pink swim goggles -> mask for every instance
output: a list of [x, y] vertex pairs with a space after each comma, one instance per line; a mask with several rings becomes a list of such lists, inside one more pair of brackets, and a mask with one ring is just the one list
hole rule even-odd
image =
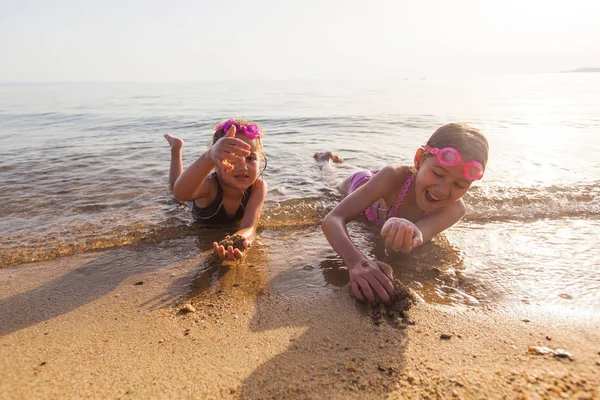
[[261, 138], [263, 136], [259, 129], [257, 125], [254, 124], [242, 125], [232, 120], [229, 120], [224, 123], [216, 127], [216, 132], [222, 129], [226, 133], [228, 132], [232, 125], [235, 126], [238, 132], [241, 132], [248, 137], [252, 139]]
[[483, 176], [483, 166], [478, 162], [473, 160], [466, 162], [461, 161], [461, 155], [456, 149], [449, 147], [442, 149], [435, 148], [424, 145], [420, 148], [426, 151], [437, 156], [437, 160], [441, 165], [450, 167], [460, 165], [463, 167], [463, 175], [470, 181], [480, 180]]

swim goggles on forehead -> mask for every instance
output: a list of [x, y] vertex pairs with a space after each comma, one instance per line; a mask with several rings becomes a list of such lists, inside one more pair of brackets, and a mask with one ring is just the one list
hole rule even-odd
[[235, 126], [238, 132], [241, 132], [251, 139], [260, 138], [263, 136], [259, 129], [257, 125], [253, 124], [243, 125], [236, 122], [232, 120], [229, 120], [224, 123], [216, 127], [216, 131], [222, 130], [226, 133], [228, 132], [232, 125]]
[[424, 145], [420, 148], [426, 151], [437, 156], [437, 160], [441, 165], [450, 167], [460, 165], [463, 167], [463, 175], [470, 181], [480, 180], [483, 176], [483, 166], [478, 162], [473, 160], [466, 162], [461, 161], [461, 155], [457, 150], [451, 147], [447, 147], [443, 149], [439, 149]]

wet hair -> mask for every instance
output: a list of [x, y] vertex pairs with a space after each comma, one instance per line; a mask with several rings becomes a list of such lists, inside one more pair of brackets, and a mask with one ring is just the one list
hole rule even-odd
[[[440, 149], [451, 147], [459, 151], [464, 161], [473, 160], [477, 161], [482, 164], [484, 171], [488, 160], [489, 146], [487, 139], [481, 131], [465, 123], [449, 123], [438, 128], [429, 139], [427, 143], [428, 146]], [[423, 158], [424, 159], [432, 154], [426, 153]]]
[[[267, 166], [267, 158], [264, 152], [263, 146], [260, 138], [255, 138], [257, 151], [262, 158], [264, 166], [259, 176], [260, 177], [264, 172]], [[225, 136], [227, 132], [223, 128], [214, 131], [212, 142], [213, 145], [220, 139]], [[231, 119], [235, 122], [241, 125], [247, 125], [252, 124], [256, 125], [259, 130], [264, 138], [264, 133], [261, 127], [253, 121], [241, 119]], [[215, 128], [223, 124], [229, 120], [225, 120], [218, 123]]]

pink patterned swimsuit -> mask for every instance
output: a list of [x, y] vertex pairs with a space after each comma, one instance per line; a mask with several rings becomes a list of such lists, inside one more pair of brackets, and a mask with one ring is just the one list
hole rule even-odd
[[[369, 221], [378, 225], [383, 225], [388, 218], [396, 216], [397, 208], [402, 202], [413, 182], [416, 175], [411, 174], [404, 184], [396, 201], [390, 208], [385, 207], [378, 203], [374, 203], [365, 210], [365, 215]], [[354, 191], [371, 179], [379, 170], [374, 170], [372, 171], [361, 171], [352, 175], [348, 190], [348, 195]]]

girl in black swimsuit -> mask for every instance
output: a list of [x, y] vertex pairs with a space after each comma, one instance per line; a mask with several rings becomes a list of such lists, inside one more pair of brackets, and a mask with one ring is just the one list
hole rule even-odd
[[[192, 213], [195, 219], [206, 224], [221, 224], [240, 223], [235, 234], [242, 236], [244, 249], [248, 247], [254, 238], [267, 191], [267, 185], [260, 177], [266, 166], [266, 158], [263, 151], [261, 139], [263, 135], [259, 127], [253, 122], [241, 120], [229, 120], [218, 125], [213, 136], [213, 145], [187, 168], [183, 171], [182, 160], [183, 139], [166, 134], [165, 136], [171, 147], [171, 160], [169, 178], [174, 197], [179, 200], [191, 202]], [[220, 257], [232, 260], [240, 259], [243, 255], [243, 249], [225, 248], [214, 242], [212, 247]]]

